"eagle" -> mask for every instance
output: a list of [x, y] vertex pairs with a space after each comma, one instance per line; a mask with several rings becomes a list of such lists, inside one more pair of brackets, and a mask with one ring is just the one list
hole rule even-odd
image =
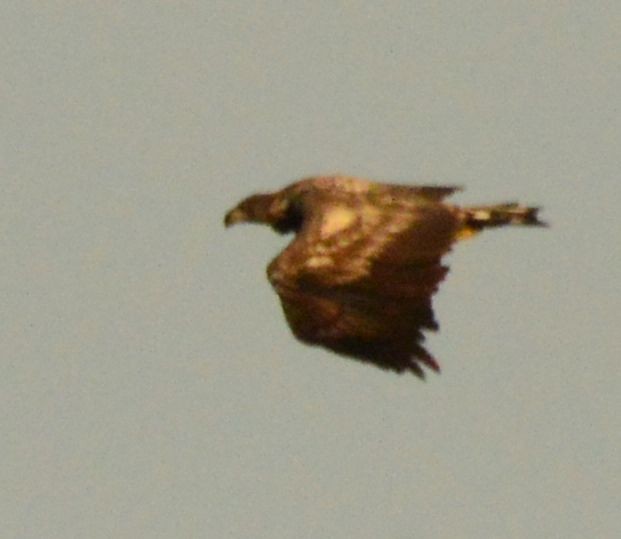
[[339, 175], [304, 178], [275, 192], [255, 194], [244, 199], [224, 215], [225, 227], [241, 222], [266, 224], [280, 234], [294, 233], [293, 241], [267, 266], [267, 276], [280, 299], [286, 320], [295, 337], [306, 344], [322, 346], [338, 354], [399, 373], [408, 372], [424, 379], [423, 366], [439, 373], [439, 363], [424, 347], [424, 331], [436, 331], [439, 327], [432, 308], [432, 298], [449, 269], [441, 260], [455, 242], [486, 229], [512, 225], [543, 226], [537, 215], [539, 208], [523, 206], [515, 202], [471, 207], [461, 207], [445, 203], [444, 199], [461, 188], [454, 186], [422, 186], [390, 184]]

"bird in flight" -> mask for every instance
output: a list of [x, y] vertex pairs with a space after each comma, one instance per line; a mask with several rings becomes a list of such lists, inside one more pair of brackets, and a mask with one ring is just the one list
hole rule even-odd
[[351, 177], [332, 175], [302, 179], [276, 192], [252, 195], [227, 212], [224, 220], [225, 226], [246, 222], [265, 224], [282, 234], [292, 232], [296, 235], [286, 248], [268, 265], [267, 276], [278, 295], [287, 321], [295, 337], [304, 343], [322, 346], [342, 355], [400, 373], [408, 371], [424, 379], [423, 366], [439, 372], [439, 363], [424, 347], [424, 330], [438, 330], [432, 307], [432, 298], [449, 269], [440, 261], [455, 242], [473, 235], [484, 229], [513, 225], [544, 226], [537, 216], [538, 208], [509, 203], [461, 208], [442, 201], [460, 188], [451, 186], [416, 186], [387, 184]]

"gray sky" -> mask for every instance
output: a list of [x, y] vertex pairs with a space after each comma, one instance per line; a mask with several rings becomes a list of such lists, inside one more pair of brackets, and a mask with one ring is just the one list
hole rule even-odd
[[[4, 538], [259, 538], [614, 537], [619, 533], [621, 488], [620, 306], [621, 100], [621, 4], [617, 2], [252, 2], [8, 2], [0, 7], [2, 73], [0, 237], [1, 267], [0, 512]], [[450, 257], [452, 270], [435, 301], [442, 331], [428, 340], [444, 371], [422, 383], [413, 377], [392, 375], [294, 342], [265, 276], [265, 265], [288, 241], [261, 227], [222, 228], [223, 212], [250, 192], [275, 189], [303, 175], [335, 171], [398, 182], [463, 184], [467, 189], [455, 202], [497, 202], [514, 199], [542, 205], [551, 229], [494, 231], [460, 245]]]

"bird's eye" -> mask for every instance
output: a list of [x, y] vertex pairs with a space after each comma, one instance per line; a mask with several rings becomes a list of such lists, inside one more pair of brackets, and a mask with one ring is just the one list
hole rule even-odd
[[271, 205], [269, 210], [270, 214], [275, 215], [273, 216], [281, 217], [288, 213], [289, 207], [290, 205], [288, 199], [276, 199]]

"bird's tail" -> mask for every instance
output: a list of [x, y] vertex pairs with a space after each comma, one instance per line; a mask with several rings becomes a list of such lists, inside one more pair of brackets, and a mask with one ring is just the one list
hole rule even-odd
[[522, 206], [514, 202], [494, 205], [470, 207], [462, 209], [463, 225], [458, 235], [460, 239], [470, 237], [485, 228], [499, 227], [507, 225], [547, 226], [545, 222], [541, 221], [538, 217], [538, 212], [540, 208]]

